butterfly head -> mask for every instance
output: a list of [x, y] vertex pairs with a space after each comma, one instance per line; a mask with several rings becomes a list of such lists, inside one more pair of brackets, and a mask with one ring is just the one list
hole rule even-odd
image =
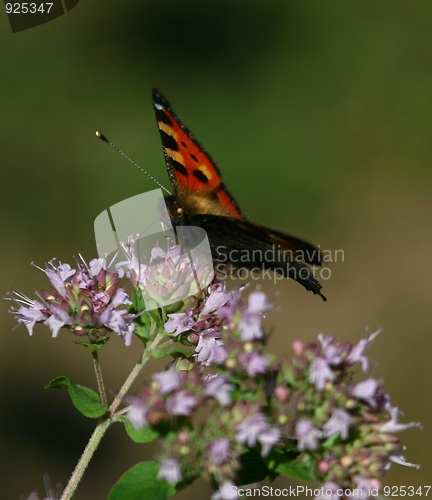
[[184, 217], [184, 210], [178, 202], [175, 196], [167, 196], [164, 198], [167, 207], [168, 213], [171, 219], [176, 222], [180, 222]]

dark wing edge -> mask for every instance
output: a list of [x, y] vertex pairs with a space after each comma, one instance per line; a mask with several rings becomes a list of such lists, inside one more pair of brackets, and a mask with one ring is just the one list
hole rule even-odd
[[[203, 228], [207, 233], [212, 251], [212, 255], [215, 261], [237, 268], [244, 267], [250, 269], [270, 269], [296, 281], [306, 289], [318, 295], [326, 302], [326, 298], [321, 292], [322, 286], [305, 262], [314, 265], [322, 265], [322, 260], [319, 249], [302, 240], [268, 228], [242, 220], [232, 218], [209, 215], [194, 215], [189, 218], [189, 223]], [[271, 260], [266, 258], [272, 256]]]

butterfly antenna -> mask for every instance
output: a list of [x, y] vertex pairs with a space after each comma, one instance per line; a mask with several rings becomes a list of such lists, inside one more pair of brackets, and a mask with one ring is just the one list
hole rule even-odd
[[159, 181], [144, 169], [134, 161], [130, 158], [121, 150], [109, 140], [100, 132], [96, 130], [96, 136], [102, 140], [104, 142], [108, 144], [118, 152], [127, 160], [153, 180], [157, 185], [170, 195], [172, 194], [169, 190], [162, 185]]

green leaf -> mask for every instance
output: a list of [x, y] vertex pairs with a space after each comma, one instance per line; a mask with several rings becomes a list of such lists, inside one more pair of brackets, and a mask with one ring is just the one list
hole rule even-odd
[[98, 394], [91, 389], [80, 385], [73, 384], [69, 378], [65, 376], [60, 376], [51, 380], [44, 388], [58, 388], [67, 387], [73, 404], [84, 416], [91, 418], [98, 418], [104, 415], [109, 409], [101, 403]]
[[132, 304], [129, 309], [129, 312], [138, 313], [144, 310], [145, 309], [145, 305], [143, 297], [141, 292], [138, 288], [134, 288], [131, 297]]
[[240, 456], [241, 469], [238, 472], [235, 479], [235, 483], [238, 485], [250, 484], [264, 480], [269, 475], [269, 471], [262, 458], [260, 452], [256, 449], [251, 449]]
[[292, 462], [287, 462], [279, 464], [274, 471], [278, 474], [296, 478], [301, 480], [308, 481], [312, 481], [314, 480], [313, 476], [308, 468], [303, 464], [299, 462], [295, 461], [290, 461]]
[[278, 475], [282, 475], [296, 478], [301, 480], [308, 481], [314, 480], [311, 470], [304, 464], [298, 461], [297, 458], [299, 454], [298, 451], [288, 450], [290, 451], [274, 449], [266, 459], [268, 468], [272, 473], [273, 478]]
[[182, 309], [184, 305], [184, 301], [181, 300], [179, 301], [169, 305], [165, 306], [162, 307], [162, 310], [165, 315], [170, 314], [176, 313], [177, 312], [181, 309]]
[[148, 340], [151, 326], [151, 321], [148, 313], [144, 312], [145, 306], [142, 294], [139, 288], [134, 288], [131, 297], [132, 305], [128, 308], [128, 312], [139, 315], [134, 319], [135, 327], [135, 333], [145, 344]]
[[124, 417], [121, 419], [124, 423], [126, 431], [128, 435], [134, 442], [139, 443], [147, 443], [151, 442], [158, 437], [159, 437], [159, 433], [153, 429], [148, 426], [138, 430], [131, 424], [129, 420]]
[[160, 359], [165, 357], [168, 356], [172, 356], [175, 358], [182, 356], [186, 356], [186, 357], [190, 356], [191, 352], [190, 350], [185, 348], [181, 348], [177, 346], [173, 346], [165, 349], [156, 349], [151, 352], [152, 356], [156, 359]]
[[137, 464], [122, 475], [119, 480], [112, 488], [107, 498], [109, 500], [165, 500], [176, 493], [176, 487], [168, 483], [164, 480], [158, 480], [157, 476], [159, 469], [159, 464], [155, 462], [152, 461], [148, 462], [142, 462]]
[[135, 319], [135, 333], [137, 337], [138, 337], [145, 343], [148, 341], [150, 329], [148, 325], [143, 324], [139, 323]]

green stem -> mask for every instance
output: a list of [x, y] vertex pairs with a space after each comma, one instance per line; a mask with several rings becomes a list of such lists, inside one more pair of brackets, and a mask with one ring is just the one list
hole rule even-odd
[[175, 342], [176, 341], [171, 339], [161, 344], [158, 344], [158, 349], [164, 349], [169, 346], [174, 344]]
[[150, 338], [154, 337], [152, 341], [144, 350], [142, 356], [129, 375], [109, 408], [109, 417], [102, 418], [95, 429], [80, 459], [73, 472], [60, 500], [70, 500], [76, 489], [90, 461], [102, 438], [112, 421], [112, 417], [133, 383], [146, 363], [151, 357], [151, 353], [158, 345], [164, 336], [164, 333], [158, 332], [156, 324], [152, 321], [150, 334]]
[[93, 363], [97, 382], [99, 394], [101, 401], [101, 402], [104, 406], [108, 406], [105, 389], [103, 381], [101, 366], [99, 362], [98, 355], [97, 351], [93, 351], [92, 354]]
[[67, 500], [71, 499], [92, 457], [104, 434], [111, 423], [111, 419], [105, 418], [99, 422], [94, 431], [71, 477], [68, 484], [63, 492], [60, 500]]
[[[158, 332], [155, 337], [151, 344], [146, 347], [140, 359], [131, 372], [113, 401], [109, 409], [111, 414], [115, 412], [131, 386], [144, 366], [151, 357], [151, 353], [158, 345], [164, 336], [164, 333]], [[157, 330], [155, 325], [154, 328], [152, 332], [153, 333]]]

